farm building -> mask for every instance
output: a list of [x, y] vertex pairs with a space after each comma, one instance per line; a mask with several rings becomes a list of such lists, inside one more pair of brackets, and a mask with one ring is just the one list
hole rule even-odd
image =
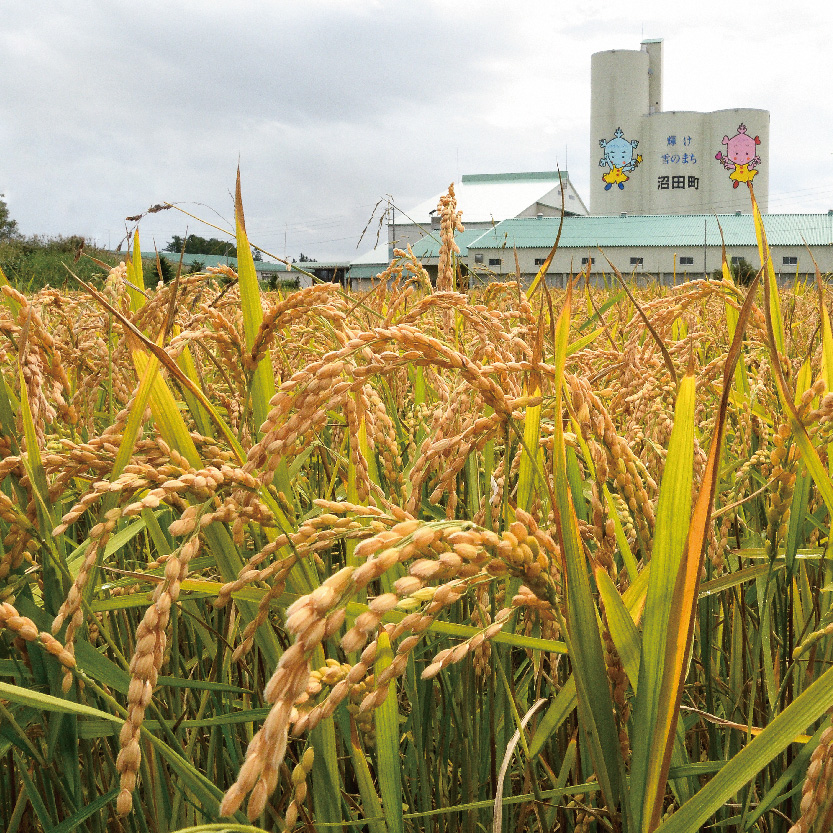
[[[565, 216], [587, 215], [587, 208], [571, 182], [567, 172], [547, 171], [542, 172], [508, 173], [463, 175], [460, 182], [455, 184], [455, 194], [458, 206], [464, 209], [463, 222], [468, 230], [480, 229], [485, 230], [506, 219], [521, 217], [560, 217], [563, 196]], [[445, 191], [428, 199], [404, 213], [390, 213], [388, 227], [390, 254], [394, 247], [404, 249], [426, 236], [432, 230], [439, 230], [439, 214], [436, 208]]]
[[[347, 260], [334, 262], [307, 261], [295, 264], [293, 269], [282, 263], [255, 261], [255, 268], [259, 283], [265, 287], [277, 285], [295, 284], [301, 287], [310, 286], [314, 281], [333, 282], [344, 285], [350, 265]], [[182, 259], [183, 272], [194, 268], [199, 270], [225, 265], [237, 270], [237, 259], [233, 256], [198, 254], [183, 254]], [[180, 262], [180, 253], [160, 252], [160, 257], [164, 257], [175, 270]], [[143, 259], [153, 261], [156, 256], [156, 252], [142, 252]]]
[[[458, 240], [458, 245], [464, 245], [467, 240], [474, 239], [504, 220], [512, 218], [561, 217], [562, 189], [565, 216], [587, 215], [587, 208], [569, 178], [568, 171], [531, 172], [463, 175], [460, 182], [454, 184], [458, 207], [464, 211], [463, 221], [467, 231]], [[388, 242], [353, 260], [350, 265], [349, 282], [354, 289], [369, 288], [373, 278], [384, 270], [390, 262], [395, 248], [406, 249], [409, 244], [434, 278], [438, 259], [440, 219], [437, 207], [444, 192], [435, 195], [406, 212], [391, 211], [388, 215]]]
[[348, 280], [352, 289], [357, 290], [369, 289], [377, 275], [384, 271], [391, 261], [391, 253], [389, 245], [381, 243], [372, 250], [354, 259], [349, 266]]
[[[726, 215], [589, 216], [564, 218], [559, 247], [548, 271], [548, 284], [564, 287], [567, 278], [590, 266], [591, 278], [598, 283], [613, 273], [610, 262], [624, 275], [634, 275], [639, 281], [658, 280], [666, 284], [704, 277], [721, 268], [723, 240], [728, 260], [736, 264], [742, 259], [757, 269], [760, 262], [752, 215], [739, 213]], [[523, 282], [530, 283], [544, 262], [557, 236], [560, 218], [515, 218], [503, 221], [487, 231], [475, 230], [458, 233], [455, 238], [460, 249], [459, 265], [471, 285], [516, 277], [515, 253]], [[833, 211], [825, 214], [770, 214], [763, 217], [776, 273], [780, 281], [815, 277], [814, 257], [822, 273], [833, 273]], [[436, 279], [440, 236], [435, 234], [412, 246], [432, 279]], [[350, 274], [353, 289], [370, 288], [374, 274]], [[379, 264], [376, 273], [381, 272], [387, 264]]]
[[[703, 277], [720, 268], [722, 260], [722, 233], [728, 259], [737, 263], [741, 258], [758, 269], [760, 261], [752, 215], [738, 213], [726, 215], [595, 216], [565, 218], [558, 250], [548, 272], [548, 281], [562, 287], [566, 278], [591, 264], [591, 274], [600, 280], [603, 273], [613, 273], [608, 260], [624, 275], [634, 274], [639, 279], [654, 279], [666, 283]], [[482, 280], [505, 279], [515, 274], [515, 249], [523, 281], [531, 280], [545, 260], [556, 238], [559, 220], [546, 218], [538, 220], [507, 220], [467, 244], [465, 262], [468, 269]], [[833, 211], [825, 214], [770, 214], [763, 217], [775, 271], [780, 280], [815, 275], [815, 267], [804, 241], [823, 272], [833, 272]]]
[[[746, 182], [753, 183], [756, 199], [764, 217], [775, 269], [781, 281], [815, 274], [807, 242], [823, 273], [833, 273], [833, 214], [766, 214], [768, 202], [769, 111], [743, 108], [707, 112], [663, 111], [663, 40], [645, 40], [639, 50], [608, 50], [591, 57], [590, 212], [565, 173], [549, 172], [463, 176], [454, 188], [465, 231], [456, 235], [461, 272], [474, 282], [506, 278], [516, 275], [515, 249], [523, 281], [532, 280], [556, 240], [564, 196], [564, 222], [559, 248], [549, 270], [549, 280], [557, 286], [589, 264], [596, 279], [611, 273], [608, 257], [620, 272], [670, 283], [709, 275], [721, 267], [721, 228], [729, 259], [760, 265]], [[443, 194], [437, 194], [405, 214], [389, 214], [388, 251], [378, 248], [352, 265], [349, 278], [353, 289], [368, 288], [392, 257], [393, 248], [409, 245], [435, 280], [440, 249], [438, 203]]]

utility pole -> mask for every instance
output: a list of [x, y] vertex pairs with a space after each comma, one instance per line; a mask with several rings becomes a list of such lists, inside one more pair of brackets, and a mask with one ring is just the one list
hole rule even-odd
[[395, 246], [395, 208], [392, 196], [388, 195], [390, 216], [391, 218], [389, 232], [389, 251], [388, 256], [391, 261], [393, 258], [393, 253]]

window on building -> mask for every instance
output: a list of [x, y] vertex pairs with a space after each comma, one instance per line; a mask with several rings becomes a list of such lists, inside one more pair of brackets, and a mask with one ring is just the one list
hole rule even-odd
[[798, 260], [797, 256], [783, 256], [783, 265], [798, 265]]
[[534, 265], [537, 266], [542, 266], [545, 262], [546, 258], [535, 258], [534, 261]]
[[474, 258], [474, 262], [477, 264], [482, 264], [483, 262], [483, 254], [481, 253], [475, 253]]
[[682, 256], [679, 258], [680, 265], [694, 265], [694, 257]]
[[491, 267], [495, 267], [495, 266], [499, 267], [501, 264], [501, 259], [499, 258], [490, 258], [488, 261], [488, 265]]
[[590, 259], [589, 257], [585, 257], [581, 259], [581, 263], [583, 266], [588, 264], [589, 262], [590, 264]]
[[744, 260], [744, 258], [740, 256], [732, 256], [731, 259], [731, 263], [733, 266], [737, 266], [741, 264]]
[[630, 260], [630, 265], [642, 265], [643, 263], [643, 258], [641, 257], [631, 257]]

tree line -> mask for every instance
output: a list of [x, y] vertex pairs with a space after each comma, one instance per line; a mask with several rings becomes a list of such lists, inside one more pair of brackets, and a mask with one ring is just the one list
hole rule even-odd
[[207, 239], [195, 234], [189, 234], [185, 238], [174, 234], [162, 251], [180, 254], [184, 250], [185, 254], [201, 254], [222, 256], [237, 257], [237, 248], [228, 241], [211, 237]]

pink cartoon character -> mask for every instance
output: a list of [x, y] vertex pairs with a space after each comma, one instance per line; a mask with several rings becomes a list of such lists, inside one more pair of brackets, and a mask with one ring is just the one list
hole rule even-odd
[[724, 136], [721, 144], [728, 146], [726, 155], [721, 152], [715, 153], [715, 159], [723, 165], [725, 169], [731, 171], [730, 178], [733, 182], [733, 188], [737, 188], [740, 182], [751, 182], [758, 172], [756, 166], [762, 162], [755, 148], [761, 143], [758, 136], [752, 137], [747, 134], [747, 129], [744, 124], [740, 124], [736, 135], [732, 137]]

